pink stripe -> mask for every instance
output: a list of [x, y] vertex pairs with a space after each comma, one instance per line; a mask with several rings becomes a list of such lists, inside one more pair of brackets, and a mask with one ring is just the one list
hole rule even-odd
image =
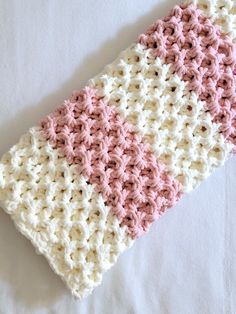
[[190, 91], [194, 91], [198, 95], [199, 99], [205, 102], [205, 109], [211, 113], [214, 122], [221, 124], [220, 130], [228, 141], [232, 143], [236, 153], [236, 48], [231, 39], [227, 36], [222, 34], [218, 27], [214, 26], [209, 19], [203, 17], [202, 12], [193, 5], [183, 5], [174, 7], [169, 16], [152, 24], [145, 34], [140, 35], [138, 41], [147, 48], [152, 48], [155, 55], [163, 59], [166, 63], [171, 64], [174, 70], [184, 81], [188, 82], [188, 87]]
[[128, 227], [128, 231], [133, 238], [140, 236], [143, 232], [147, 231], [151, 223], [168, 208], [173, 206], [179, 199], [181, 195], [181, 185], [164, 172], [164, 166], [160, 164], [150, 150], [148, 145], [143, 142], [142, 138], [133, 131], [131, 125], [124, 121], [114, 109], [96, 96], [96, 90], [86, 87], [83, 91], [73, 93], [75, 94], [53, 113], [45, 118], [41, 124], [46, 138], [54, 148], [59, 148], [61, 153], [66, 157], [69, 163], [78, 164], [78, 174], [84, 175], [89, 182], [95, 185], [97, 193], [101, 193], [106, 203], [122, 223]]

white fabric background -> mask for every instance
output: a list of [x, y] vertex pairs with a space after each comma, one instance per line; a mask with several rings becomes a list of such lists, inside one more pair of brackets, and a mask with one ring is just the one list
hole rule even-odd
[[[150, 232], [135, 243], [134, 247], [122, 255], [114, 268], [105, 274], [103, 284], [94, 291], [93, 295], [82, 301], [74, 300], [61, 281], [51, 270], [44, 258], [36, 255], [29, 241], [19, 234], [8, 216], [0, 209], [0, 313], [32, 313], [54, 313], [149, 314], [153, 313], [176, 314], [227, 314], [236, 313], [236, 195], [235, 191], [236, 179], [236, 165], [234, 157], [222, 168], [217, 171], [194, 192], [187, 196], [152, 227]], [[150, 0], [112, 0], [69, 0], [40, 0], [36, 1], [24, 0], [0, 0], [0, 81], [0, 155], [9, 149], [29, 127], [37, 123], [40, 118], [50, 112], [76, 89], [83, 87], [87, 80], [99, 72], [106, 64], [114, 59], [122, 49], [126, 48], [154, 20], [163, 16], [178, 1]]]

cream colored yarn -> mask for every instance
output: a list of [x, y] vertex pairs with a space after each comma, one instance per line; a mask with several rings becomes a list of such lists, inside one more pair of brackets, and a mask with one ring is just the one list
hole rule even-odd
[[205, 16], [211, 19], [211, 21], [217, 24], [223, 32], [227, 33], [235, 41], [236, 37], [236, 1], [234, 0], [188, 0], [183, 2], [187, 4], [191, 3], [195, 5], [200, 9], [203, 11]]
[[3, 156], [0, 165], [0, 201], [2, 206], [11, 216], [20, 232], [29, 238], [39, 252], [45, 255], [54, 271], [60, 275], [75, 296], [81, 298], [89, 294], [102, 281], [102, 273], [112, 266], [117, 260], [118, 256], [133, 242], [126, 232], [124, 227], [120, 226], [117, 218], [111, 213], [100, 195], [95, 192], [93, 186], [87, 183], [83, 177], [79, 176], [74, 165], [69, 165], [65, 159], [60, 157], [57, 150], [52, 148], [43, 138], [39, 128], [33, 127], [26, 135], [22, 136], [18, 144], [12, 147], [10, 151]]
[[105, 67], [104, 71], [89, 82], [90, 86], [97, 88], [99, 95], [103, 97], [120, 112], [120, 114], [136, 127], [137, 131], [149, 142], [157, 158], [165, 164], [170, 174], [184, 185], [184, 192], [188, 192], [197, 186], [217, 168], [224, 163], [228, 154], [232, 149], [232, 144], [226, 144], [224, 138], [219, 132], [219, 125], [213, 123], [210, 113], [205, 112], [201, 103], [194, 92], [189, 92], [184, 81], [177, 75], [172, 73], [170, 65], [164, 64], [160, 58], [154, 57], [149, 48], [144, 50], [141, 44], [136, 44], [123, 51], [113, 63]]
[[[33, 127], [0, 160], [0, 204], [11, 216], [16, 226], [33, 244], [39, 253], [45, 255], [52, 268], [65, 282], [75, 296], [82, 299], [101, 283], [103, 273], [115, 263], [119, 255], [134, 242], [128, 232], [132, 229], [134, 239], [146, 232], [150, 224], [178, 200], [183, 191], [188, 192], [197, 186], [217, 168], [224, 163], [235, 145], [235, 56], [231, 40], [212, 25], [210, 20], [235, 41], [236, 35], [236, 3], [232, 0], [189, 0], [202, 10], [201, 15], [196, 7], [177, 6], [161, 23], [155, 23], [145, 34], [141, 34], [137, 43], [124, 50], [116, 60], [90, 81], [83, 91], [77, 92], [51, 115], [45, 118], [40, 127]], [[141, 141], [133, 131], [133, 127], [143, 137]], [[207, 75], [201, 77], [203, 69]], [[223, 104], [228, 106], [225, 113]], [[202, 14], [210, 19], [202, 18]], [[189, 47], [190, 55], [186, 52]], [[166, 175], [165, 168], [170, 175]], [[115, 107], [114, 112], [110, 105]], [[119, 115], [124, 118], [125, 124]]]

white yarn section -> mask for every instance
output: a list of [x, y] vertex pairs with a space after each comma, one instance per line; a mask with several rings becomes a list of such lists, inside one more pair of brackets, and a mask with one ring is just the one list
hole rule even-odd
[[52, 148], [43, 138], [39, 128], [33, 127], [26, 135], [22, 136], [18, 144], [12, 147], [9, 152], [4, 155], [0, 163], [0, 202], [3, 207], [11, 216], [20, 232], [29, 238], [39, 253], [45, 255], [54, 271], [61, 277], [76, 297], [81, 298], [87, 296], [102, 281], [102, 273], [111, 267], [116, 261], [119, 255], [133, 242], [126, 232], [124, 227], [120, 227], [118, 219], [113, 215], [105, 204], [101, 196], [96, 193], [92, 185], [87, 183], [85, 179], [79, 175], [74, 165], [69, 165], [65, 159], [59, 156], [58, 151]]
[[183, 2], [187, 4], [191, 3], [195, 4], [197, 7], [203, 11], [205, 16], [211, 19], [213, 23], [217, 24], [220, 27], [221, 31], [229, 35], [232, 39], [236, 40], [236, 1], [234, 0], [188, 0]]
[[225, 144], [224, 137], [218, 132], [219, 126], [211, 121], [211, 115], [203, 111], [203, 103], [199, 102], [196, 94], [187, 90], [186, 83], [182, 81], [178, 75], [172, 73], [170, 65], [164, 64], [160, 58], [156, 58], [149, 49], [144, 49], [142, 45], [136, 44], [123, 51], [113, 63], [105, 67], [104, 71], [89, 81], [89, 85], [97, 89], [99, 95], [111, 104], [115, 106], [122, 116], [135, 126], [137, 131], [149, 142], [158, 159], [165, 164], [169, 173], [183, 184], [185, 193], [190, 191], [211, 174], [214, 169], [224, 163], [227, 156], [232, 149], [232, 144]]

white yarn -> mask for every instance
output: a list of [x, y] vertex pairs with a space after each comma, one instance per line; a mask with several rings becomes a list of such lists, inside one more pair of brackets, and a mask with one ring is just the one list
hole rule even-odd
[[[96, 193], [93, 185], [87, 183], [85, 178], [79, 175], [75, 165], [69, 164], [43, 137], [39, 127], [33, 127], [0, 160], [0, 204], [11, 216], [16, 226], [33, 244], [38, 252], [46, 257], [53, 270], [61, 277], [76, 297], [82, 298], [90, 294], [95, 287], [101, 283], [103, 273], [113, 265], [124, 250], [132, 245], [133, 241], [104, 202], [102, 196]], [[147, 140], [158, 159], [165, 163], [168, 173], [183, 184], [184, 191], [188, 192], [197, 186], [219, 166], [223, 164], [232, 149], [232, 145], [225, 143], [224, 137], [219, 133], [219, 125], [212, 123], [211, 115], [204, 111], [203, 103], [198, 101], [196, 93], [187, 91], [186, 83], [171, 71], [171, 66], [163, 63], [160, 58], [155, 58], [150, 51], [139, 44], [135, 44], [122, 52], [118, 58], [101, 73], [90, 81], [89, 85], [97, 89], [99, 95], [117, 108], [121, 115], [134, 125], [137, 131]], [[232, 0], [188, 0], [184, 3], [194, 3], [224, 32], [236, 40], [236, 2]]]
[[98, 94], [111, 104], [115, 106], [122, 116], [134, 125], [139, 133], [149, 142], [158, 159], [165, 163], [168, 172], [182, 183], [186, 192], [191, 190], [212, 173], [215, 168], [224, 163], [228, 154], [232, 149], [232, 145], [226, 144], [224, 138], [218, 131], [219, 125], [212, 123], [211, 115], [203, 110], [203, 103], [199, 102], [195, 93], [190, 93], [186, 87], [186, 83], [181, 80], [178, 75], [172, 73], [170, 65], [164, 64], [160, 58], [155, 58], [149, 49], [144, 49], [141, 44], [136, 44], [123, 51], [115, 61], [106, 67], [102, 73], [88, 82], [91, 87], [97, 88]]
[[219, 26], [221, 30], [230, 36], [235, 40], [236, 38], [236, 1], [234, 0], [188, 0], [183, 2], [188, 4], [191, 3], [195, 4], [199, 9], [201, 9], [204, 13], [204, 15], [212, 20], [212, 22], [213, 22]]
[[45, 255], [54, 271], [60, 275], [75, 296], [81, 298], [89, 294], [95, 287], [101, 283], [102, 273], [112, 266], [116, 261], [119, 255], [133, 242], [126, 232], [124, 227], [120, 226], [118, 220], [104, 203], [102, 197], [95, 192], [93, 186], [87, 183], [83, 177], [78, 175], [75, 165], [69, 165], [65, 158], [59, 156], [58, 151], [50, 146], [43, 138], [39, 128], [33, 127], [26, 135], [22, 136], [18, 144], [12, 147], [9, 152], [4, 155], [0, 163], [0, 202], [3, 207], [11, 216], [20, 232], [32, 241], [38, 252]]

